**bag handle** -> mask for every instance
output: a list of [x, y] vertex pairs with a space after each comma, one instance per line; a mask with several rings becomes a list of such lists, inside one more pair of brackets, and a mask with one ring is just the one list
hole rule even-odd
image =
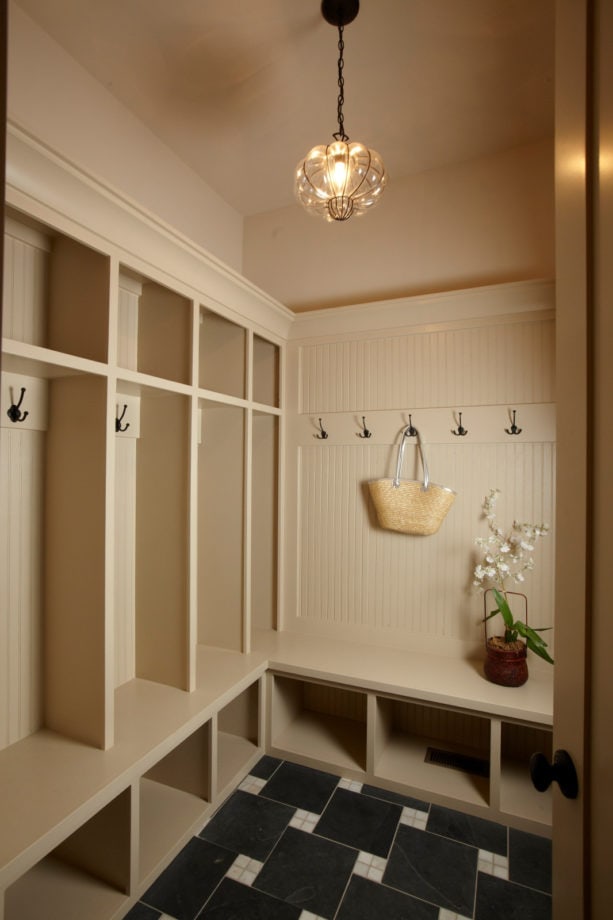
[[393, 487], [398, 488], [400, 484], [401, 469], [402, 469], [406, 438], [410, 436], [416, 436], [420, 456], [423, 469], [423, 491], [427, 490], [429, 486], [429, 474], [426, 460], [419, 433], [411, 424], [404, 429], [399, 449], [396, 472], [393, 482]]

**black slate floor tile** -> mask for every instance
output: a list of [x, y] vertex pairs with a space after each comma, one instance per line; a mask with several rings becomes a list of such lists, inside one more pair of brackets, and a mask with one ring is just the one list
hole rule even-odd
[[485, 819], [464, 814], [454, 810], [435, 805], [432, 805], [426, 827], [427, 831], [445, 836], [490, 852], [503, 856], [507, 855], [507, 827]]
[[347, 847], [290, 827], [286, 831], [255, 880], [252, 886], [286, 902], [321, 917], [333, 919], [357, 858], [357, 852]]
[[137, 902], [123, 920], [159, 920], [161, 913], [157, 910], [139, 902]]
[[268, 780], [279, 766], [282, 764], [282, 760], [265, 755], [250, 770], [250, 774], [259, 778], [262, 779]]
[[295, 808], [262, 798], [258, 795], [236, 790], [199, 834], [201, 838], [223, 847], [237, 854], [243, 854], [260, 861], [265, 860], [295, 813]]
[[551, 885], [552, 857], [551, 840], [510, 828], [509, 833], [509, 880], [545, 892], [551, 893]]
[[366, 784], [362, 786], [362, 794], [400, 805], [426, 812], [430, 810], [430, 804], [424, 801], [405, 795]]
[[402, 811], [402, 807], [341, 788], [337, 788], [314, 829], [314, 833], [383, 858], [387, 858]]
[[[179, 920], [193, 920], [232, 864], [236, 854], [194, 836], [142, 897], [144, 903]], [[151, 919], [145, 915], [145, 920]]]
[[354, 875], [351, 879], [335, 920], [438, 920], [440, 910], [437, 906], [424, 902], [385, 886]]
[[299, 920], [301, 909], [292, 905], [285, 903], [263, 892], [226, 878], [222, 881], [198, 918], [206, 918], [206, 920]]
[[[331, 920], [438, 920], [439, 907], [475, 920], [551, 920], [551, 841], [365, 784], [360, 793], [338, 787], [338, 776], [264, 756], [250, 772], [268, 781], [260, 796], [237, 790], [130, 911], [125, 920], [159, 920], [164, 915], [182, 920], [298, 920], [302, 911]], [[359, 849], [385, 858], [392, 843], [382, 884], [352, 874]], [[224, 876], [239, 852], [265, 864], [250, 887]], [[509, 856], [509, 882], [477, 871], [478, 848]], [[397, 823], [404, 805], [430, 813], [427, 831]], [[321, 815], [313, 834], [288, 826], [297, 807]], [[508, 853], [501, 841], [508, 838]]]
[[320, 815], [338, 783], [339, 777], [331, 774], [287, 762], [283, 762], [262, 790], [261, 795], [316, 814]]
[[542, 920], [551, 920], [552, 913], [551, 898], [548, 894], [521, 886], [509, 881], [479, 872], [478, 877], [475, 915], [475, 920]]
[[384, 883], [419, 898], [463, 915], [472, 917], [477, 869], [478, 852], [476, 848], [405, 825], [400, 824], [383, 879]]

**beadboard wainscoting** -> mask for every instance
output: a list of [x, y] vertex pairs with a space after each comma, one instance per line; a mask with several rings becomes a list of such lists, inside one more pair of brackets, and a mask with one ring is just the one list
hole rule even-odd
[[[41, 608], [42, 586], [41, 543], [44, 486], [43, 481], [45, 432], [21, 427], [13, 430], [3, 429], [0, 441], [0, 460], [2, 473], [0, 501], [3, 509], [2, 546], [0, 567], [0, 750], [39, 729], [42, 720], [41, 705]], [[35, 566], [24, 565], [24, 558], [38, 560]], [[2, 404], [1, 416], [6, 419], [6, 410]]]
[[551, 402], [553, 398], [555, 350], [553, 319], [549, 313], [539, 313], [526, 320], [524, 316], [486, 317], [463, 322], [461, 328], [448, 328], [449, 322], [439, 329], [421, 327], [416, 331], [343, 341], [321, 342], [302, 346], [300, 352], [301, 413], [383, 410], [394, 407], [439, 407]]
[[[287, 506], [295, 515], [295, 569], [286, 571], [286, 627], [292, 629], [453, 654], [472, 654], [483, 640], [483, 600], [472, 588], [472, 572], [478, 557], [474, 538], [488, 532], [480, 507], [489, 489], [499, 488], [498, 523], [505, 531], [515, 520], [555, 524], [554, 316], [547, 306], [553, 287], [539, 283], [501, 286], [491, 291], [498, 313], [477, 315], [488, 308], [483, 290], [476, 291], [472, 311], [469, 292], [436, 297], [431, 324], [398, 328], [398, 305], [370, 318], [376, 331], [349, 334], [343, 331], [343, 311], [331, 311], [328, 319], [319, 313], [318, 335], [301, 341], [299, 320], [289, 352], [289, 398], [297, 410], [291, 421], [287, 449]], [[432, 481], [456, 490], [458, 496], [437, 534], [429, 537], [410, 536], [380, 529], [368, 489], [368, 480], [393, 477], [402, 430], [411, 422], [420, 432]], [[550, 535], [535, 548], [536, 569], [526, 575], [530, 622], [541, 627], [553, 625], [554, 538]], [[415, 438], [408, 438], [402, 477], [420, 479], [421, 469]], [[407, 299], [405, 316], [411, 317], [411, 300]], [[461, 411], [465, 436], [458, 435]], [[519, 433], [510, 435], [514, 419]], [[304, 326], [312, 332], [312, 318]]]
[[[135, 566], [136, 504], [136, 436], [131, 422], [130, 427], [117, 438], [116, 448], [114, 564], [115, 570], [114, 611], [115, 686], [119, 686], [135, 677], [135, 643], [134, 612], [136, 600]], [[134, 419], [134, 412], [129, 417]]]

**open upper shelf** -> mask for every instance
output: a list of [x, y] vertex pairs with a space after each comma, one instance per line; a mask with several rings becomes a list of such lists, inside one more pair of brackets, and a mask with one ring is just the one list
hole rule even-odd
[[30, 221], [26, 223], [10, 215], [6, 222], [6, 267], [4, 293], [3, 333], [5, 337], [63, 353], [101, 362], [108, 358], [110, 261], [109, 257], [73, 239]]
[[246, 358], [247, 354], [247, 336], [244, 328], [202, 306], [200, 313], [199, 384], [200, 388], [236, 397], [247, 398]]
[[156, 282], [124, 270], [120, 274], [119, 293], [118, 366], [145, 374], [185, 384], [191, 381], [191, 301]]
[[280, 351], [279, 346], [272, 343], [257, 335], [253, 335], [253, 392], [252, 397], [254, 402], [279, 408], [280, 392]]

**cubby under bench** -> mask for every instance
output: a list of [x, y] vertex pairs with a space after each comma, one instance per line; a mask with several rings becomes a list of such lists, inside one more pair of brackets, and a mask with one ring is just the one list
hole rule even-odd
[[268, 662], [267, 751], [272, 755], [338, 773], [346, 777], [547, 836], [551, 835], [551, 793], [537, 793], [531, 783], [528, 766], [531, 753], [541, 750], [551, 759], [553, 696], [551, 672], [535, 665], [527, 683], [521, 688], [505, 688], [490, 683], [483, 678], [482, 662], [397, 649], [353, 645], [304, 635], [284, 633], [260, 636], [256, 648], [267, 653]]
[[115, 745], [104, 751], [47, 730], [38, 732], [0, 752], [0, 920], [33, 920], [43, 915], [49, 920], [107, 920], [123, 916], [191, 837], [201, 829], [208, 814], [222, 802], [263, 753], [263, 698], [266, 661], [262, 654], [244, 655], [229, 651], [198, 647], [198, 687], [190, 693], [145, 680], [132, 680], [115, 691]]
[[265, 753], [548, 836], [551, 831], [551, 793], [535, 793], [528, 774], [529, 755], [539, 749], [551, 757], [552, 683], [549, 672], [535, 668], [524, 688], [506, 689], [485, 682], [478, 663], [396, 649], [375, 648], [296, 634], [257, 632], [250, 655], [199, 646], [197, 688], [190, 693], [143, 680], [130, 681], [115, 693], [115, 745], [105, 752], [44, 729], [0, 753], [0, 920], [29, 920], [44, 914], [47, 920], [106, 920], [121, 918], [255, 763]]

